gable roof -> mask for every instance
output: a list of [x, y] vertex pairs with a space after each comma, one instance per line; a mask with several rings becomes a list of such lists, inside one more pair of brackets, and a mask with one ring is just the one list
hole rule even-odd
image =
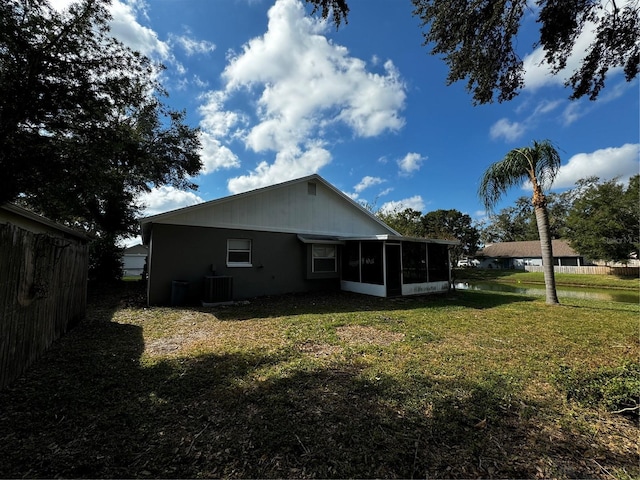
[[[534, 241], [503, 242], [486, 245], [481, 251], [477, 252], [476, 256], [480, 256], [502, 258], [534, 258], [541, 257], [541, 247], [539, 239]], [[580, 257], [580, 255], [572, 249], [566, 240], [557, 239], [559, 240], [552, 240], [553, 257]]]
[[140, 244], [138, 244], [125, 248], [123, 252], [123, 255], [147, 255], [149, 250], [147, 246]]
[[387, 225], [370, 212], [318, 175], [314, 174], [305, 177], [171, 211], [141, 219], [143, 242], [148, 244], [153, 223], [291, 233], [315, 235], [352, 236], [379, 235], [401, 236], [400, 234]]

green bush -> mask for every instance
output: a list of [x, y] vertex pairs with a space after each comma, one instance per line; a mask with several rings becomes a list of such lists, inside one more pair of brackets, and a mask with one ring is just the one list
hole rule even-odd
[[92, 240], [89, 245], [89, 279], [95, 281], [105, 283], [117, 281], [122, 278], [123, 268], [123, 262], [122, 257], [124, 249], [116, 244], [115, 238], [110, 235], [105, 237], [99, 237]]
[[640, 403], [640, 363], [630, 362], [618, 367], [603, 367], [593, 371], [583, 371], [566, 367], [561, 367], [560, 371], [555, 377], [556, 383], [566, 391], [567, 399], [576, 401], [584, 405], [596, 407], [601, 406], [611, 411], [637, 407]]

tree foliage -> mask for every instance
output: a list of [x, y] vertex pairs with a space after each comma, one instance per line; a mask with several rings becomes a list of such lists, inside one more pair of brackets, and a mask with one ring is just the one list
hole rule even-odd
[[574, 202], [567, 219], [568, 237], [573, 248], [582, 255], [592, 259], [610, 261], [627, 261], [632, 252], [638, 252], [640, 248], [640, 175], [635, 175], [630, 181], [626, 188], [615, 179], [603, 183], [593, 182], [583, 186], [579, 195]]
[[124, 248], [119, 246], [116, 239], [112, 235], [106, 234], [93, 239], [89, 245], [89, 254], [88, 277], [91, 280], [97, 280], [103, 282], [109, 282], [122, 279], [123, 269], [124, 264], [123, 259]]
[[392, 212], [377, 212], [377, 216], [392, 228], [405, 236], [420, 238], [459, 240], [460, 244], [452, 248], [452, 261], [456, 261], [464, 256], [471, 256], [477, 251], [479, 244], [480, 232], [473, 224], [470, 216], [454, 209], [448, 210], [436, 210], [423, 215], [418, 211], [409, 208]]
[[462, 258], [471, 256], [475, 254], [479, 247], [480, 232], [474, 225], [470, 216], [455, 209], [445, 210], [442, 209], [426, 213], [422, 218], [425, 236], [429, 238], [456, 239], [461, 243], [452, 248], [452, 261], [456, 262]]
[[[640, 55], [640, 25], [638, 0], [537, 0], [534, 8], [529, 0], [412, 0], [414, 7], [413, 14], [420, 20], [425, 46], [431, 46], [430, 53], [442, 56], [449, 69], [447, 84], [467, 80], [466, 89], [472, 93], [474, 104], [491, 103], [496, 97], [499, 102], [512, 100], [523, 87], [524, 64], [516, 49], [522, 44], [521, 33], [524, 15], [529, 12], [537, 13], [537, 22], [540, 26], [539, 37], [533, 46], [543, 48], [552, 73], [557, 74], [564, 69], [580, 34], [593, 25], [595, 38], [586, 51], [582, 62], [564, 83], [572, 89], [571, 99], [576, 99], [586, 95], [592, 100], [596, 99], [604, 85], [607, 71], [618, 66], [623, 69], [626, 80], [630, 81], [638, 75]], [[314, 12], [320, 10], [325, 19], [331, 12], [336, 26], [347, 20], [348, 8], [344, 0], [306, 0], [314, 5]]]
[[46, 0], [6, 0], [0, 3], [0, 163], [0, 202], [17, 201], [57, 221], [83, 229], [96, 237], [116, 239], [118, 235], [137, 233], [136, 215], [140, 212], [135, 200], [140, 193], [150, 191], [151, 187], [169, 184], [181, 188], [195, 188], [189, 179], [201, 169], [199, 131], [184, 125], [184, 112], [170, 111], [161, 100], [165, 93], [158, 81], [159, 67], [148, 58], [128, 48], [109, 35], [107, 0], [82, 0], [62, 12], [55, 11]]
[[[535, 214], [530, 198], [523, 196], [518, 198], [513, 206], [508, 206], [489, 216], [488, 221], [481, 229], [481, 239], [483, 243], [523, 241], [539, 240]], [[567, 238], [566, 219], [572, 204], [572, 197], [575, 192], [571, 190], [563, 193], [547, 193], [546, 197], [550, 234], [553, 239]]]
[[322, 17], [326, 19], [331, 15], [333, 23], [335, 24], [337, 29], [341, 24], [342, 22], [347, 23], [347, 19], [349, 11], [347, 0], [306, 0], [306, 2], [313, 5], [312, 15], [320, 11]]
[[149, 59], [123, 45], [108, 34], [109, 17], [103, 1], [85, 0], [59, 14], [44, 0], [8, 0], [0, 5], [0, 88], [3, 93], [0, 103], [0, 202], [19, 199], [54, 219], [81, 227], [90, 232], [133, 233], [135, 208], [133, 198], [155, 186], [170, 184], [183, 188], [195, 187], [188, 179], [200, 170], [198, 131], [183, 124], [184, 113], [171, 111], [160, 101], [163, 91], [157, 80], [156, 68]]
[[422, 217], [422, 212], [409, 208], [405, 208], [407, 209], [388, 212], [377, 211], [376, 215], [389, 226], [404, 236], [420, 238], [425, 236], [423, 225], [421, 221]]

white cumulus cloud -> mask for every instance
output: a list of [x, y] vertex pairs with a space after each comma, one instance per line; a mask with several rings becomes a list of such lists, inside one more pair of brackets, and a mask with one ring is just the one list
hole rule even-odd
[[206, 93], [200, 98], [205, 101], [199, 106], [198, 110], [202, 117], [200, 123], [200, 127], [205, 131], [211, 135], [218, 138], [230, 136], [234, 131], [234, 127], [239, 124], [244, 124], [246, 120], [242, 114], [224, 109], [224, 103], [226, 98], [223, 92], [215, 91]]
[[[387, 60], [377, 72], [368, 71], [366, 61], [350, 56], [347, 49], [328, 40], [323, 34], [327, 28], [327, 23], [308, 16], [301, 0], [277, 0], [268, 13], [268, 25], [266, 33], [247, 42], [239, 53], [232, 54], [222, 76], [225, 85], [220, 95], [229, 100], [238, 92], [255, 96], [255, 111], [249, 112], [255, 120], [241, 135], [246, 147], [258, 153], [276, 154], [272, 164], [266, 159], [251, 173], [229, 181], [229, 189], [244, 189], [247, 184], [267, 184], [279, 176], [284, 163], [293, 172], [308, 174], [329, 162], [331, 157], [321, 146], [326, 143], [326, 137], [333, 128], [347, 128], [358, 137], [370, 137], [399, 130], [405, 123], [400, 114], [405, 105], [405, 86], [392, 62]], [[205, 124], [210, 116], [202, 111]]]
[[201, 159], [203, 166], [200, 174], [206, 174], [211, 173], [221, 169], [228, 169], [240, 166], [240, 161], [233, 151], [223, 144], [217, 139], [205, 131], [201, 131], [200, 137], [202, 146], [200, 153]]
[[508, 141], [515, 141], [522, 137], [526, 129], [524, 125], [518, 122], [512, 122], [506, 118], [502, 118], [493, 125], [490, 130], [490, 137], [495, 140], [496, 139], [503, 138]]
[[189, 57], [198, 54], [205, 54], [215, 51], [216, 45], [206, 40], [198, 40], [188, 35], [172, 35], [170, 37], [171, 42], [180, 46]]
[[411, 197], [404, 199], [396, 201], [391, 201], [384, 203], [380, 209], [382, 213], [391, 213], [395, 212], [402, 211], [408, 208], [421, 212], [425, 207], [425, 203], [420, 195], [416, 195]]
[[359, 194], [366, 189], [373, 186], [378, 185], [385, 182], [385, 180], [379, 177], [365, 176], [358, 184], [354, 186], [354, 191]]
[[563, 125], [568, 126], [572, 124], [582, 117], [588, 113], [588, 108], [585, 108], [582, 102], [576, 101], [571, 103], [566, 106], [562, 113], [562, 119]]
[[400, 169], [400, 174], [406, 176], [410, 175], [417, 171], [421, 168], [422, 163], [426, 160], [426, 157], [421, 156], [419, 153], [412, 152], [406, 154], [403, 158], [398, 160], [397, 162]]
[[202, 198], [192, 192], [177, 189], [171, 186], [164, 186], [150, 190], [152, 191], [140, 195], [137, 200], [138, 205], [143, 206], [143, 215], [148, 216], [155, 215], [179, 208], [193, 205], [204, 202]]
[[278, 152], [275, 162], [271, 164], [265, 161], [261, 162], [254, 170], [245, 175], [232, 178], [228, 181], [228, 188], [231, 193], [239, 193], [305, 176], [317, 172], [331, 161], [331, 154], [320, 146], [308, 148], [304, 153], [296, 149]]
[[160, 40], [156, 32], [149, 28], [142, 25], [137, 21], [136, 14], [135, 3], [130, 4], [118, 0], [114, 0], [111, 4], [109, 8], [112, 18], [110, 25], [112, 35], [134, 50], [138, 51], [151, 58], [158, 58], [163, 61], [174, 60], [169, 45], [165, 42]]
[[515, 113], [524, 117], [517, 121], [513, 121], [507, 118], [502, 118], [492, 125], [489, 132], [491, 139], [496, 140], [501, 138], [508, 142], [513, 142], [522, 138], [527, 131], [532, 129], [542, 122], [549, 121], [548, 117], [561, 106], [564, 100], [550, 100], [544, 99], [535, 103], [534, 102], [526, 101], [515, 109]]
[[627, 182], [630, 177], [640, 173], [640, 165], [639, 161], [640, 151], [640, 144], [626, 144], [619, 147], [613, 147], [600, 149], [590, 153], [582, 153], [572, 156], [567, 163], [561, 167], [553, 184], [553, 188], [572, 188], [577, 180], [595, 175], [604, 181], [618, 177], [623, 182]]
[[365, 137], [378, 135], [387, 130], [396, 131], [404, 125], [404, 121], [399, 115], [406, 97], [405, 88], [393, 63], [388, 60], [384, 65], [384, 74], [368, 72], [364, 60], [349, 56], [347, 48], [331, 43], [322, 33], [327, 25], [306, 15], [300, 0], [278, 0], [269, 11], [268, 32], [251, 40], [243, 48], [243, 52], [232, 58], [222, 75], [227, 83], [227, 90], [246, 88], [260, 93], [258, 114], [261, 120], [249, 136], [249, 145], [257, 151], [276, 148], [307, 137], [318, 123], [324, 126], [339, 121], [346, 123], [357, 135]]

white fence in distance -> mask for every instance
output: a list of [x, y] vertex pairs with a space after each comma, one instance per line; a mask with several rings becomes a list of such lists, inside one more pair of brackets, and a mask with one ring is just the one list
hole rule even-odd
[[[554, 273], [584, 274], [612, 275], [621, 276], [633, 276], [637, 277], [640, 276], [640, 267], [627, 267], [595, 266], [554, 266]], [[524, 266], [525, 270], [529, 272], [543, 272], [543, 266]]]

